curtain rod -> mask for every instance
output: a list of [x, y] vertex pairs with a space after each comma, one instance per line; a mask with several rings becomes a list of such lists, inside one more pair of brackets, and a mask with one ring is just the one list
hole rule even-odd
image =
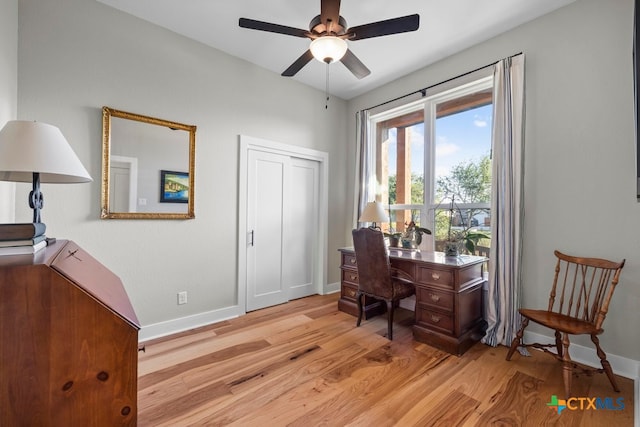
[[[468, 75], [476, 72], [483, 69], [498, 64], [499, 60], [492, 63], [479, 67], [475, 69], [432, 85], [398, 97], [364, 109], [361, 111], [369, 110], [391, 103], [401, 99], [421, 92], [423, 97], [426, 96], [426, 91], [440, 85]], [[522, 54], [522, 52], [517, 53], [506, 58], [512, 58]]]

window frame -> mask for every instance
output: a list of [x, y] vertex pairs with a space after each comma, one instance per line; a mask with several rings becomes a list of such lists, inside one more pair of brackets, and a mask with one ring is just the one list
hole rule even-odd
[[[388, 212], [406, 210], [419, 212], [419, 224], [431, 230], [435, 230], [435, 221], [436, 211], [449, 208], [446, 201], [436, 202], [435, 162], [436, 158], [436, 119], [485, 105], [487, 96], [492, 104], [493, 78], [491, 70], [487, 69], [473, 74], [471, 79], [466, 75], [434, 87], [420, 99], [371, 114], [369, 121], [371, 131], [368, 143], [372, 147], [370, 161], [373, 166], [370, 170], [374, 171], [374, 176], [369, 181], [376, 186], [372, 191], [385, 207]], [[379, 152], [382, 144], [381, 137], [382, 133], [381, 126], [386, 125], [386, 129], [399, 126], [389, 126], [396, 124], [406, 127], [420, 123], [420, 121], [413, 122], [421, 110], [424, 126], [424, 155], [423, 204], [397, 204], [389, 205], [389, 200], [382, 200], [381, 195], [389, 190], [382, 191], [382, 183], [378, 181], [381, 157]], [[490, 211], [491, 203], [455, 203], [460, 210], [473, 209], [486, 209]], [[475, 93], [480, 95], [462, 104], [456, 103], [458, 99], [470, 96]], [[432, 250], [435, 246], [435, 239], [427, 239]], [[444, 106], [439, 112], [437, 106]]]

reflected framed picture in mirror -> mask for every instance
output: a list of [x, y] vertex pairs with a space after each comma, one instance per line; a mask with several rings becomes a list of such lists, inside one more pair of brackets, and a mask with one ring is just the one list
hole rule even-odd
[[188, 203], [189, 197], [189, 174], [186, 172], [181, 172], [161, 170], [160, 187], [160, 203]]
[[106, 219], [190, 219], [195, 218], [194, 208], [195, 160], [195, 138], [196, 126], [118, 110], [108, 107], [103, 107], [102, 193], [101, 218]]

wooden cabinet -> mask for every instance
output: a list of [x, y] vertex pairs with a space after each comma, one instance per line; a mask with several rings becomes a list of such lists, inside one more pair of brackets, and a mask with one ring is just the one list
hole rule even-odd
[[[407, 251], [391, 249], [390, 254], [391, 265], [408, 273], [414, 278], [416, 289], [415, 323], [413, 329], [415, 339], [456, 355], [461, 355], [484, 335], [486, 324], [482, 317], [482, 304], [483, 264], [487, 258], [475, 256], [445, 257], [443, 253]], [[341, 266], [342, 276], [339, 309], [357, 316], [357, 308], [355, 296], [357, 289], [357, 268], [353, 248], [341, 248]], [[371, 298], [367, 301], [365, 314], [369, 317], [384, 312], [384, 304]]]
[[34, 255], [0, 256], [0, 426], [135, 426], [137, 421], [137, 347], [139, 322], [119, 278], [72, 241], [59, 241]]

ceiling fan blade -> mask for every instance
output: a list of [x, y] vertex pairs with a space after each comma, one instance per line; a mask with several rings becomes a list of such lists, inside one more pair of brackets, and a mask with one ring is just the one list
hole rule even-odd
[[340, 61], [359, 79], [363, 78], [370, 74], [370, 71], [348, 48], [345, 54]]
[[260, 21], [255, 20], [246, 18], [239, 18], [239, 27], [245, 28], [288, 35], [305, 38], [310, 38], [310, 33], [306, 30]]
[[295, 75], [299, 71], [308, 63], [314, 58], [310, 50], [305, 51], [299, 58], [284, 71], [281, 75], [287, 77], [291, 77]]
[[340, 0], [321, 0], [321, 22], [327, 27], [327, 31], [336, 31], [331, 29], [327, 23], [329, 21], [336, 24], [339, 24], [339, 18]]
[[382, 21], [362, 25], [349, 28], [347, 32], [349, 36], [349, 40], [358, 40], [407, 32], [416, 31], [419, 27], [419, 15], [416, 14], [406, 16]]

